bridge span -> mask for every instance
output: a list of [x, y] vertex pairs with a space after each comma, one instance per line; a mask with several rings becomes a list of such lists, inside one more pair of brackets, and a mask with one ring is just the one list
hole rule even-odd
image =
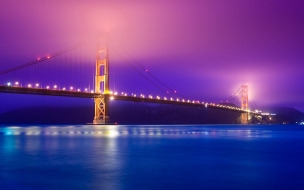
[[141, 102], [150, 103], [167, 104], [183, 106], [188, 106], [202, 108], [207, 108], [223, 110], [236, 112], [241, 114], [246, 113], [256, 115], [260, 115], [260, 113], [249, 111], [243, 110], [239, 108], [235, 107], [212, 103], [203, 102], [192, 100], [193, 101], [180, 99], [166, 98], [161, 99], [160, 97], [151, 97], [142, 95], [140, 96], [132, 95], [134, 96], [128, 96], [127, 94], [119, 95], [115, 93], [110, 94], [106, 94], [91, 92], [85, 92], [70, 90], [66, 90], [58, 89], [56, 90], [52, 89], [34, 88], [15, 86], [6, 86], [0, 85], [0, 93], [25, 94], [35, 95], [58, 96], [68, 97], [83, 98], [92, 98], [92, 99], [100, 97], [111, 101], [118, 100], [122, 101]]

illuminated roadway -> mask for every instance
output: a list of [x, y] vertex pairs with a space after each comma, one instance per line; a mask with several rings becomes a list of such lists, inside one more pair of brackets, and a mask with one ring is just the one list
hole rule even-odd
[[0, 92], [4, 93], [27, 94], [37, 95], [58, 96], [70, 97], [85, 98], [96, 98], [102, 96], [111, 100], [117, 100], [137, 102], [142, 102], [153, 103], [166, 104], [186, 106], [204, 108], [221, 109], [219, 110], [231, 111], [241, 113], [248, 113], [256, 115], [260, 115], [260, 113], [249, 111], [242, 110], [239, 108], [228, 106], [217, 104], [200, 102], [198, 101], [186, 101], [177, 99], [175, 100], [171, 98], [169, 99], [160, 99], [157, 95], [157, 98], [152, 98], [152, 96], [146, 97], [142, 95], [138, 97], [134, 95], [132, 96], [128, 96], [125, 94], [121, 95], [113, 94], [103, 94], [91, 92], [85, 92], [69, 90], [50, 89], [36, 88], [23, 87], [15, 86], [0, 86]]

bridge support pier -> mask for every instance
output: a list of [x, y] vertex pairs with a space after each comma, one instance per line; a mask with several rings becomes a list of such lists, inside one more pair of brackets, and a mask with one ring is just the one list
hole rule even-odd
[[105, 124], [109, 123], [108, 108], [108, 103], [109, 99], [108, 96], [102, 95], [100, 95], [100, 96], [94, 99], [95, 105], [95, 116], [93, 122], [93, 124]]
[[248, 113], [242, 113], [241, 116], [241, 124], [248, 124], [248, 119], [249, 121], [248, 117], [249, 119]]

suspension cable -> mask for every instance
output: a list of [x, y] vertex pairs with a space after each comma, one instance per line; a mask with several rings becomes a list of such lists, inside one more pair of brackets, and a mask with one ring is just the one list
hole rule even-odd
[[174, 90], [167, 85], [161, 81], [150, 72], [147, 70], [149, 69], [145, 69], [142, 64], [141, 64], [134, 58], [124, 49], [123, 50], [136, 64], [140, 66], [141, 69], [145, 71], [145, 73], [149, 73], [148, 74], [149, 75], [158, 82], [165, 87], [171, 91], [175, 94], [177, 94], [182, 97], [185, 98], [187, 98], [181, 94], [175, 90]]
[[167, 91], [161, 87], [147, 77], [143, 74], [137, 69], [128, 61], [124, 58], [126, 57], [124, 57], [118, 52], [117, 52], [120, 57], [129, 65], [138, 73], [142, 76], [147, 80], [160, 89], [164, 91]]
[[70, 48], [65, 49], [50, 55], [42, 58], [38, 58], [38, 59], [21, 65], [5, 70], [0, 72], [0, 75], [8, 73], [28, 67], [48, 60], [51, 58], [56, 57], [63, 54], [71, 51], [88, 43], [96, 39], [92, 39], [90, 40], [89, 40], [82, 42], [70, 47]]
[[234, 98], [238, 96], [236, 96], [237, 92], [239, 95], [243, 90], [242, 91], [238, 93], [238, 91], [243, 87], [239, 87], [233, 94], [224, 100], [224, 102], [230, 101], [234, 99], [236, 99]]

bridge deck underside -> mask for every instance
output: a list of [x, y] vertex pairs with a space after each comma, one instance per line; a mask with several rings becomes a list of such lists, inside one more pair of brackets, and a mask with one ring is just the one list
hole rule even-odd
[[[235, 112], [240, 113], [246, 113], [248, 112], [242, 110], [223, 107], [217, 105], [197, 103], [186, 102], [171, 100], [166, 100], [147, 98], [139, 97], [123, 96], [117, 95], [103, 94], [86, 92], [82, 92], [63, 90], [44, 89], [38, 88], [13, 87], [11, 86], [0, 86], [0, 92], [3, 93], [25, 94], [37, 95], [58, 96], [70, 97], [85, 98], [96, 98], [102, 96], [109, 99], [125, 101], [140, 102], [152, 103], [167, 104], [176, 105], [187, 106], [203, 108], [207, 107], [209, 108]], [[256, 113], [252, 113], [250, 114], [254, 114]]]

